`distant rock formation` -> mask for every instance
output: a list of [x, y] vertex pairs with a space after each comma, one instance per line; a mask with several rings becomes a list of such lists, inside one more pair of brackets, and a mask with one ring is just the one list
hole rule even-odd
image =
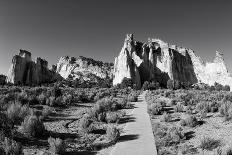
[[111, 63], [104, 63], [100, 61], [93, 60], [93, 59], [80, 56], [76, 58], [74, 57], [64, 56], [63, 58], [62, 56], [57, 64], [56, 72], [60, 74], [63, 78], [68, 79], [66, 78], [77, 79], [82, 78], [86, 81], [90, 80], [92, 79], [88, 77], [91, 75], [92, 75], [101, 79], [112, 79], [113, 77], [113, 64]]
[[0, 85], [4, 85], [6, 82], [6, 76], [4, 75], [0, 75]]
[[48, 69], [48, 63], [46, 60], [39, 58], [37, 58], [36, 62], [32, 61], [31, 57], [31, 53], [25, 50], [20, 50], [19, 54], [14, 56], [12, 60], [12, 63], [8, 72], [7, 77], [7, 81], [8, 83], [17, 84], [30, 85], [34, 85], [51, 82], [55, 80], [60, 77], [55, 73], [55, 72]]
[[232, 79], [227, 69], [223, 59], [223, 55], [219, 52], [216, 52], [216, 56], [213, 62], [209, 63], [203, 62], [200, 57], [197, 56], [193, 50], [186, 48], [168, 44], [159, 39], [148, 39], [147, 43], [136, 41], [135, 42], [133, 34], [128, 34], [125, 39], [124, 44], [120, 53], [118, 57], [115, 58], [114, 70], [114, 74], [113, 85], [120, 84], [124, 78], [130, 79], [140, 88], [142, 84], [146, 81], [154, 81], [158, 82], [163, 85], [165, 85], [169, 79], [176, 80], [187, 83], [192, 84], [200, 82], [212, 85], [216, 82], [224, 85], [228, 85], [232, 86]]

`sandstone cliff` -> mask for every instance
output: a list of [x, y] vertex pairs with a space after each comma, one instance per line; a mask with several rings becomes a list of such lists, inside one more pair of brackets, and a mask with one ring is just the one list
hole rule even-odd
[[39, 58], [37, 58], [36, 62], [32, 61], [30, 52], [24, 50], [20, 50], [19, 54], [14, 56], [12, 60], [12, 63], [8, 72], [7, 77], [7, 82], [15, 84], [32, 85], [33, 85], [50, 82], [54, 81], [55, 79], [59, 77], [56, 73], [48, 69], [48, 63], [46, 60]]
[[63, 78], [67, 79], [68, 78], [74, 79], [78, 78], [82, 78], [86, 81], [91, 80], [93, 79], [88, 77], [94, 75], [97, 78], [104, 79], [109, 78], [107, 79], [112, 79], [113, 77], [112, 71], [113, 69], [113, 64], [107, 63], [102, 63], [104, 62], [94, 60], [90, 58], [87, 58], [80, 56], [76, 58], [74, 57], [65, 56], [60, 58], [58, 63], [57, 64], [56, 72], [60, 74]]
[[120, 84], [124, 78], [129, 78], [140, 88], [142, 84], [146, 81], [156, 81], [163, 85], [166, 85], [168, 79], [177, 80], [191, 84], [200, 82], [212, 85], [216, 82], [224, 85], [228, 85], [232, 86], [232, 79], [227, 69], [223, 59], [223, 55], [219, 52], [216, 52], [216, 56], [213, 62], [203, 62], [200, 57], [197, 56], [194, 51], [190, 49], [168, 44], [159, 39], [148, 39], [147, 43], [136, 41], [135, 42], [133, 34], [128, 34], [125, 39], [124, 44], [120, 53], [118, 57], [115, 58], [114, 70], [114, 74], [113, 85]]
[[6, 76], [4, 75], [0, 75], [0, 85], [4, 85], [6, 82]]

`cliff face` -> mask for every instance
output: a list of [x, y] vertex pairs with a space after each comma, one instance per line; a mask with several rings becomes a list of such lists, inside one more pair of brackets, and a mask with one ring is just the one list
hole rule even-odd
[[91, 79], [87, 77], [90, 75], [90, 74], [100, 78], [103, 79], [107, 78], [112, 79], [113, 75], [112, 77], [113, 64], [105, 63], [104, 63], [100, 61], [96, 61], [92, 59], [83, 57], [81, 56], [77, 58], [66, 56], [63, 57], [62, 56], [57, 64], [57, 67], [56, 72], [60, 74], [63, 78], [70, 78], [74, 79], [82, 77], [87, 81]]
[[123, 46], [119, 56], [115, 58], [114, 70], [114, 74], [113, 85], [120, 84], [124, 78], [129, 78], [140, 88], [144, 81], [156, 81], [164, 85], [165, 85], [169, 79], [176, 80], [183, 82], [187, 82], [190, 84], [201, 82], [211, 85], [216, 82], [225, 85], [225, 84], [230, 85], [232, 81], [232, 79], [225, 65], [222, 54], [216, 51], [216, 56], [213, 62], [209, 63], [204, 63], [201, 58], [196, 55], [193, 50], [186, 48], [180, 47], [166, 43], [161, 40], [157, 39], [148, 39], [148, 43], [144, 43], [137, 41], [135, 41], [133, 35], [127, 35]]
[[0, 75], [0, 85], [2, 85], [6, 83], [6, 76], [4, 75]]
[[20, 50], [19, 54], [14, 56], [7, 76], [7, 82], [15, 84], [24, 84], [29, 85], [45, 83], [53, 81], [56, 78], [58, 78], [58, 75], [54, 74], [56, 73], [48, 69], [48, 64], [46, 60], [39, 58], [37, 58], [36, 62], [32, 61], [30, 52], [24, 50]]

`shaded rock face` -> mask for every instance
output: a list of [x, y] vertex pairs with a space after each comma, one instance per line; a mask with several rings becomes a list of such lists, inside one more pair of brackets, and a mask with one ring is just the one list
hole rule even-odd
[[6, 82], [6, 76], [4, 75], [0, 75], [0, 85], [4, 85]]
[[192, 84], [200, 82], [212, 85], [216, 82], [225, 85], [231, 85], [232, 79], [224, 63], [223, 56], [220, 52], [216, 52], [216, 56], [213, 62], [209, 63], [203, 62], [200, 57], [197, 56], [194, 51], [190, 49], [168, 44], [159, 39], [148, 39], [148, 43], [144, 43], [134, 40], [133, 34], [128, 34], [125, 39], [124, 44], [120, 53], [118, 57], [115, 58], [114, 70], [114, 74], [113, 85], [120, 84], [124, 78], [129, 78], [140, 88], [142, 84], [146, 81], [154, 81], [158, 82], [162, 85], [166, 85], [166, 84], [169, 79], [176, 80], [187, 83]]
[[112, 79], [113, 77], [113, 64], [107, 63], [102, 63], [104, 62], [94, 60], [90, 58], [86, 58], [81, 56], [77, 58], [73, 57], [65, 56], [63, 58], [62, 56], [57, 64], [56, 71], [56, 72], [60, 74], [63, 78], [67, 79], [68, 78], [75, 79], [84, 78], [85, 82], [91, 79], [87, 77], [90, 75], [93, 75], [99, 78], [104, 79], [109, 78], [107, 79]]
[[37, 58], [36, 62], [32, 61], [30, 52], [24, 50], [20, 50], [19, 54], [14, 56], [12, 60], [12, 63], [8, 72], [7, 78], [7, 82], [15, 84], [32, 85], [47, 83], [52, 81], [59, 77], [57, 76], [59, 75], [54, 74], [56, 73], [48, 69], [48, 63], [46, 60], [39, 58]]

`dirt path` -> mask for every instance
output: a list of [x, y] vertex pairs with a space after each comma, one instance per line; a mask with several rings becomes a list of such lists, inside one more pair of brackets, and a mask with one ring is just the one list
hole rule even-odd
[[152, 132], [152, 128], [149, 116], [147, 112], [147, 105], [145, 101], [145, 96], [146, 92], [142, 92], [144, 93], [140, 95], [138, 99], [138, 102], [134, 102], [135, 106], [135, 108], [127, 123], [126, 122], [126, 126], [124, 129], [124, 134], [123, 132], [120, 138], [119, 141], [112, 150], [110, 154], [111, 155], [157, 155], [157, 154], [154, 137]]

